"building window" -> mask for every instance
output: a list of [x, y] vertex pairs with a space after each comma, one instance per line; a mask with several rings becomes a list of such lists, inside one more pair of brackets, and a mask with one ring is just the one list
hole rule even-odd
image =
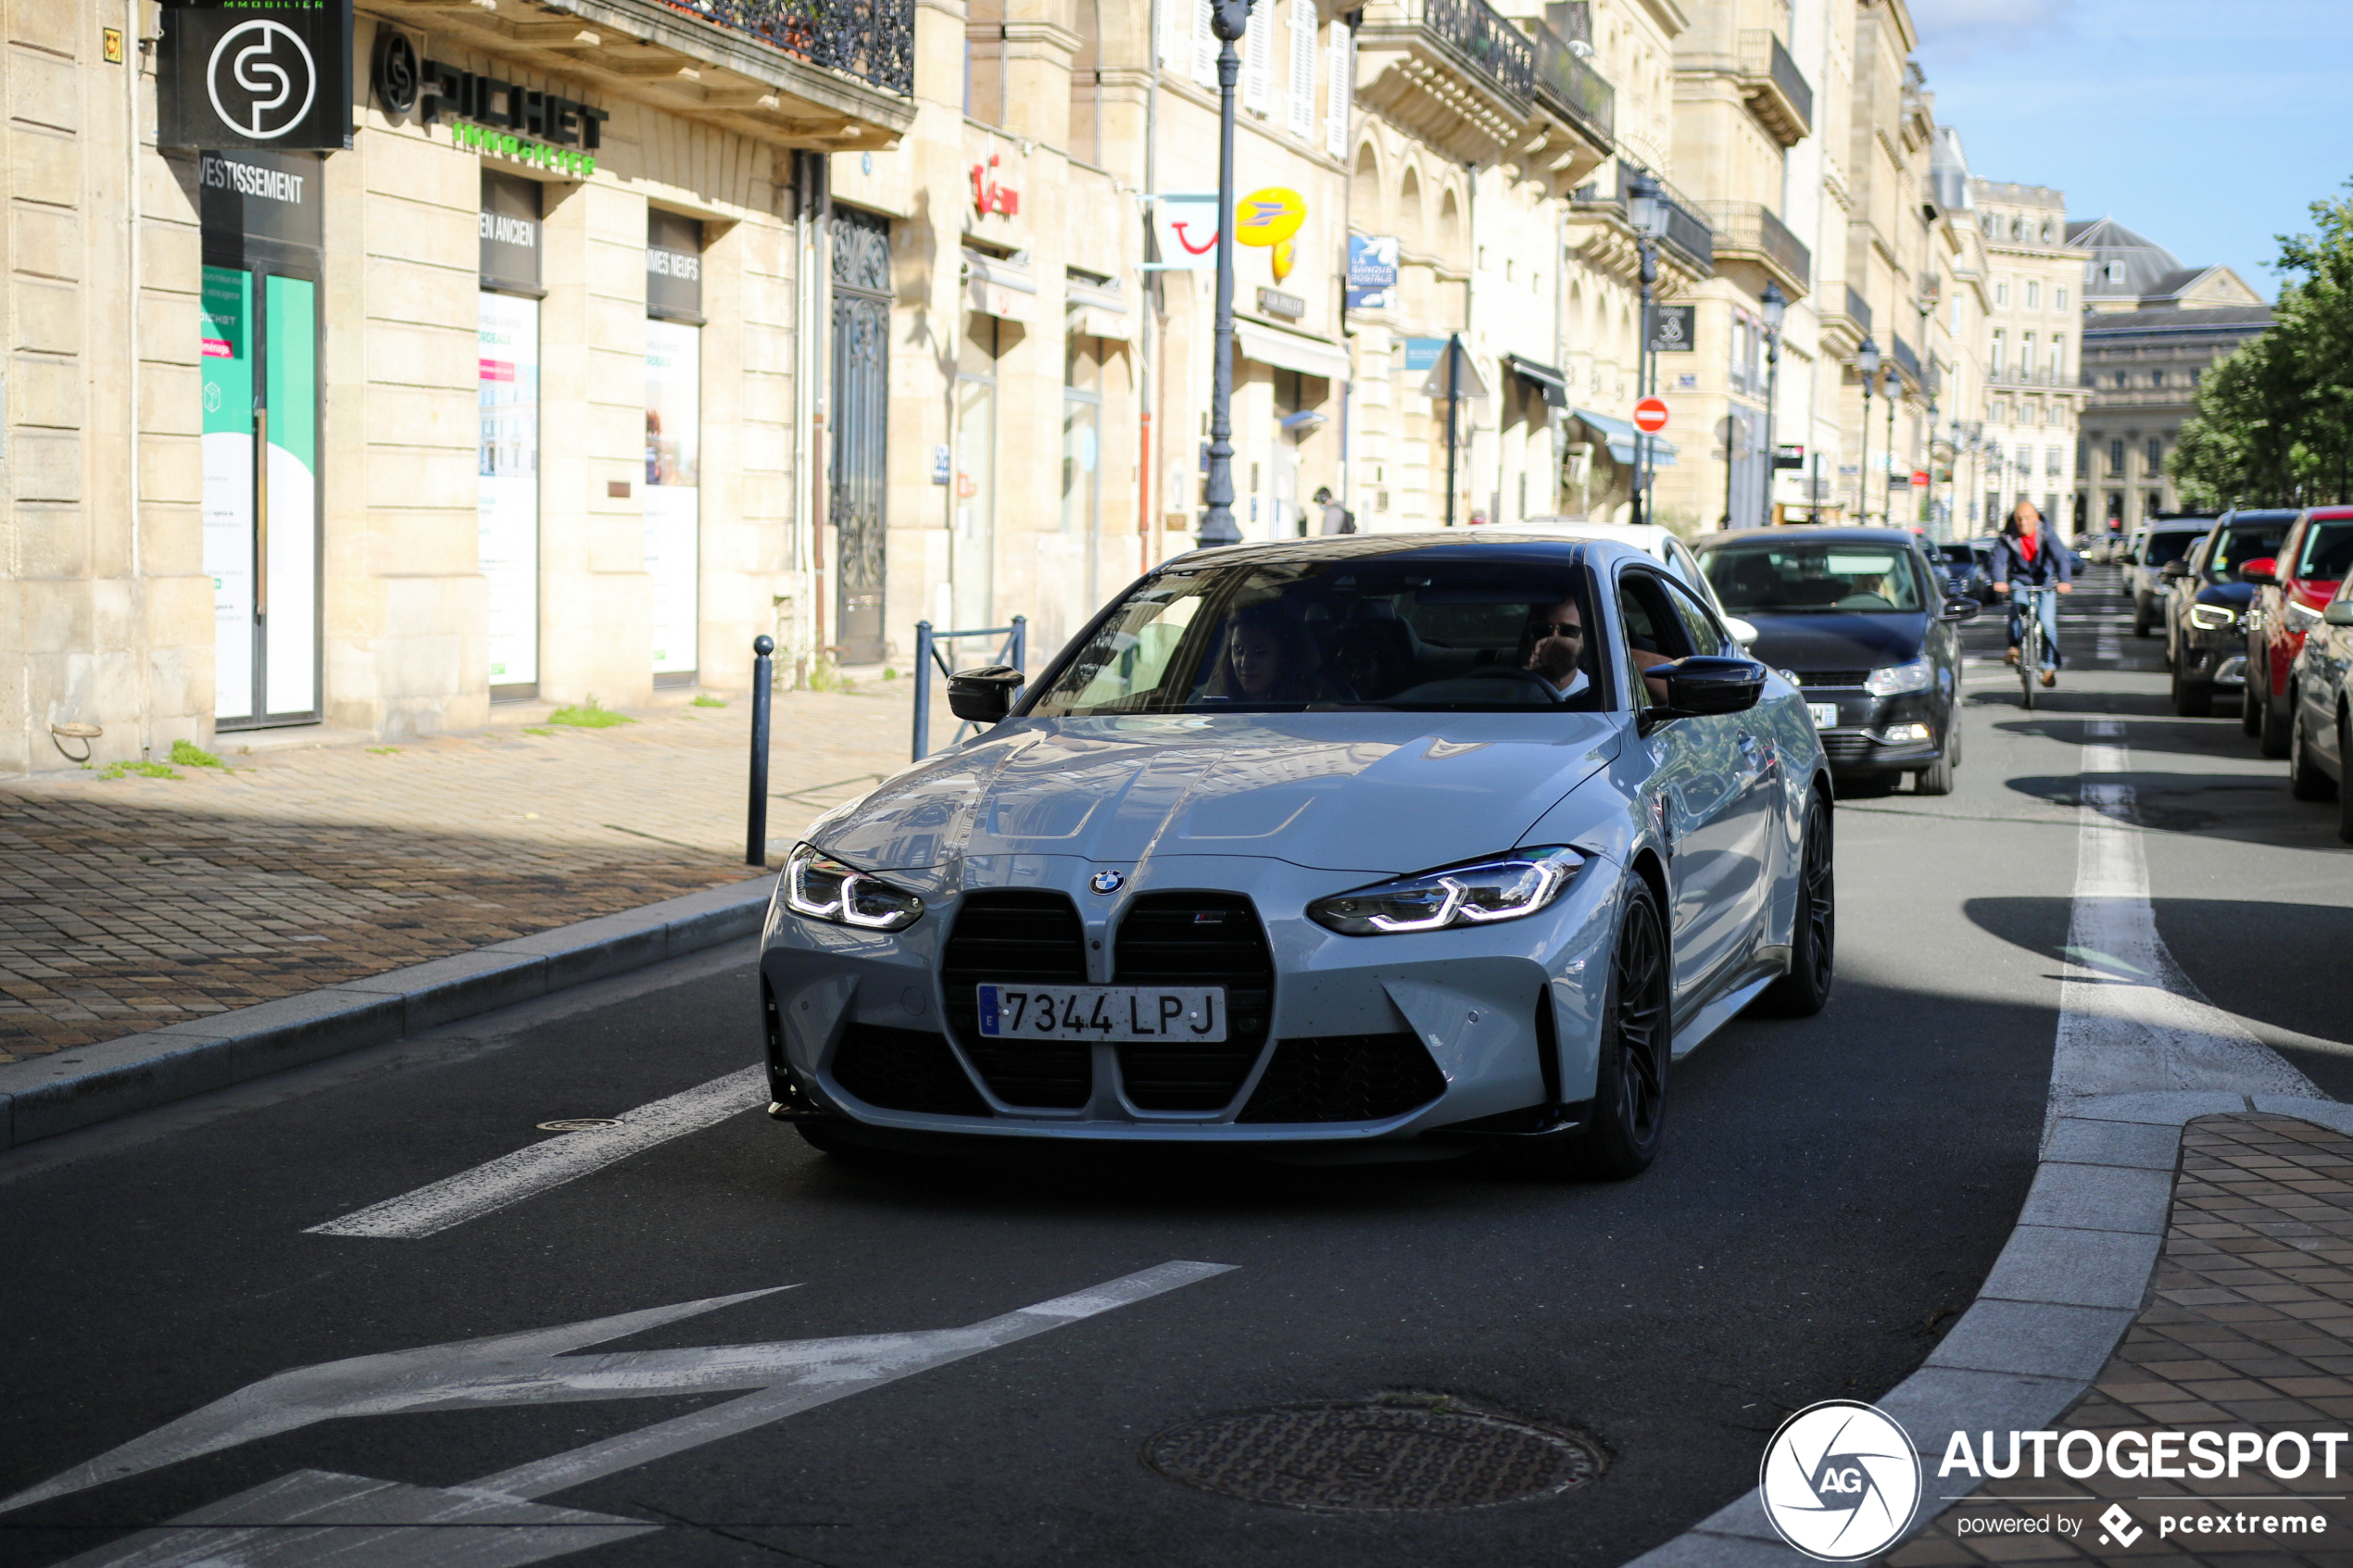
[[2123, 497], [2120, 492], [2108, 492], [2106, 497], [2106, 515], [2112, 524], [2120, 524], [2123, 515]]
[[2152, 473], [2160, 472], [2162, 468], [2163, 451], [2161, 438], [2152, 437], [2146, 441], [2146, 452], [2147, 470]]
[[2065, 340], [2064, 334], [2053, 334], [2049, 345], [2049, 359], [2052, 384], [2061, 384], [2064, 371], [2064, 360]]
[[1992, 344], [1988, 366], [1989, 373], [1996, 377], [2004, 373], [2007, 347], [2007, 335], [2005, 332], [1997, 329], [1992, 334]]
[[2202, 376], [2202, 369], [2193, 368], [2189, 372], [2189, 382], [2192, 388], [2196, 388], [2200, 384]]
[[2109, 442], [2108, 472], [2111, 475], [2120, 476], [2124, 472], [2124, 442], [2120, 439], [2116, 439]]
[[2021, 334], [2019, 369], [2021, 379], [2031, 379], [2035, 367], [2036, 352], [2036, 334], [2031, 331]]
[[2010, 299], [2010, 286], [2007, 281], [1996, 281], [1994, 287], [1994, 304], [1997, 308], [2007, 308]]
[[2153, 388], [2163, 388], [2166, 384], [2166, 372], [2160, 369], [2151, 370], [2149, 385]]
[[2063, 449], [2057, 445], [2051, 445], [2045, 448], [2046, 476], [2056, 477], [2063, 473]]
[[2010, 406], [2007, 400], [1997, 400], [1993, 403], [1991, 409], [1992, 422], [1997, 424], [2007, 424], [2010, 420]]
[[2129, 372], [2120, 370], [2114, 372], [2114, 385], [2120, 390], [2129, 386]]
[[2054, 291], [2053, 309], [2062, 311], [2068, 309], [2069, 296], [2069, 288], [2064, 285], [2056, 285]]
[[2040, 308], [2040, 301], [2041, 286], [2038, 281], [2029, 280], [2024, 286], [2024, 300], [2025, 307], [2031, 310]]
[[2153, 491], [2147, 493], [2145, 498], [2145, 517], [2154, 519], [2159, 516], [2163, 509], [2163, 498], [2160, 492]]

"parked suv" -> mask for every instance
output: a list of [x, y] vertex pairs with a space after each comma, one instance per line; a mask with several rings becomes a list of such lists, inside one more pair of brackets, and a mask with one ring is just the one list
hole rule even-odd
[[2291, 793], [2299, 800], [2322, 801], [2334, 797], [2338, 804], [2338, 834], [2345, 842], [2353, 843], [2353, 783], [2348, 783], [2347, 761], [2353, 755], [2353, 702], [2348, 702], [2348, 675], [2353, 673], [2353, 581], [2347, 581], [2323, 607], [2321, 622], [2309, 628], [2293, 667], [2289, 762]]
[[2150, 636], [2160, 617], [2165, 586], [2160, 571], [2169, 563], [2183, 559], [2200, 537], [2214, 526], [2214, 518], [2167, 518], [2143, 527], [2124, 564], [2125, 589], [2132, 595], [2134, 635]]
[[2248, 560], [2240, 574], [2257, 589], [2247, 625], [2243, 725], [2259, 737], [2263, 756], [2284, 758], [2289, 751], [2292, 691], [2291, 670], [2308, 630], [2321, 623], [2322, 611], [2353, 564], [2353, 507], [2328, 507], [2305, 509], [2289, 530], [2276, 557]]
[[2183, 560], [2167, 563], [2158, 573], [2166, 590], [2163, 604], [2167, 665], [2172, 672], [2171, 698], [2177, 713], [2192, 718], [2208, 715], [2217, 688], [2236, 688], [2244, 684], [2246, 619], [2256, 588], [2237, 575], [2243, 563], [2275, 556], [2297, 514], [2294, 509], [2234, 510], [2225, 513]]

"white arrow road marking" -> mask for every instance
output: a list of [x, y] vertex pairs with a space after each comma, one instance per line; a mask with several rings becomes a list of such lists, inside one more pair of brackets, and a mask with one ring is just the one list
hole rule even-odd
[[[957, 1329], [583, 1356], [566, 1352], [774, 1292], [752, 1291], [541, 1330], [322, 1363], [267, 1378], [0, 1503], [2, 1512], [316, 1423], [346, 1416], [749, 1389], [744, 1397], [449, 1488], [426, 1488], [316, 1471], [298, 1472], [71, 1560], [76, 1568], [270, 1568], [332, 1562], [339, 1568], [509, 1568], [653, 1528], [640, 1521], [539, 1506], [533, 1499], [767, 1424], [808, 1409], [1102, 1313], [1229, 1271], [1231, 1265], [1176, 1261]], [[511, 1525], [511, 1529], [446, 1531], [454, 1524]]]
[[2128, 770], [2129, 754], [2115, 721], [2095, 721], [2083, 750], [2078, 868], [2066, 949], [2070, 960], [2062, 985], [2049, 1103], [2052, 1124], [2074, 1099], [2098, 1094], [2204, 1089], [2326, 1098], [2304, 1074], [2248, 1032], [2239, 1019], [2208, 1002], [2172, 958], [2155, 925], [2142, 833], [2130, 823], [2134, 797], [2131, 786], [2111, 777]]
[[308, 1229], [307, 1234], [387, 1238], [415, 1238], [431, 1236], [588, 1174], [661, 1143], [707, 1127], [761, 1103], [766, 1088], [764, 1070], [754, 1066], [625, 1112], [614, 1126], [566, 1134], [530, 1146], [445, 1179]]

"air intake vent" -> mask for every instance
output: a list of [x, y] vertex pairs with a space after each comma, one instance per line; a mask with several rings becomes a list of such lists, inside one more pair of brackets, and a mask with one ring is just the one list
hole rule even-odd
[[1869, 675], [1869, 670], [1798, 671], [1800, 684], [1807, 690], [1830, 688], [1834, 689], [1860, 689]]
[[1091, 1047], [1085, 1043], [991, 1039], [978, 1036], [976, 985], [986, 983], [1087, 985], [1083, 928], [1075, 909], [1063, 895], [1044, 892], [988, 891], [963, 895], [943, 955], [942, 980], [948, 1025], [992, 1092], [1008, 1105], [1072, 1110], [1086, 1105], [1091, 1090]]
[[947, 1115], [987, 1116], [992, 1113], [958, 1064], [945, 1037], [934, 1033], [853, 1022], [848, 1026], [832, 1060], [832, 1077], [842, 1089], [877, 1109]]
[[1280, 1040], [1268, 1068], [1238, 1120], [1244, 1123], [1316, 1123], [1378, 1121], [1397, 1117], [1436, 1099], [1446, 1089], [1445, 1078], [1414, 1033], [1395, 1033]]
[[1114, 946], [1115, 983], [1125, 985], [1220, 985], [1226, 992], [1227, 1039], [1212, 1044], [1128, 1044], [1118, 1047], [1123, 1086], [1129, 1101], [1143, 1110], [1210, 1111], [1224, 1108], [1236, 1097], [1262, 1051], [1271, 1018], [1274, 976], [1271, 953], [1254, 909], [1247, 898], [1231, 894], [1171, 892], [1142, 895], [1125, 911]]

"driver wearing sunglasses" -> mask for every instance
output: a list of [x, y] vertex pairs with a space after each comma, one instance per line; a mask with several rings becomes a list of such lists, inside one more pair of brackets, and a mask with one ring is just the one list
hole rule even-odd
[[1555, 700], [1566, 701], [1587, 689], [1590, 684], [1585, 669], [1585, 638], [1579, 604], [1573, 596], [1535, 613], [1522, 636], [1522, 666], [1542, 677], [1554, 689]]

